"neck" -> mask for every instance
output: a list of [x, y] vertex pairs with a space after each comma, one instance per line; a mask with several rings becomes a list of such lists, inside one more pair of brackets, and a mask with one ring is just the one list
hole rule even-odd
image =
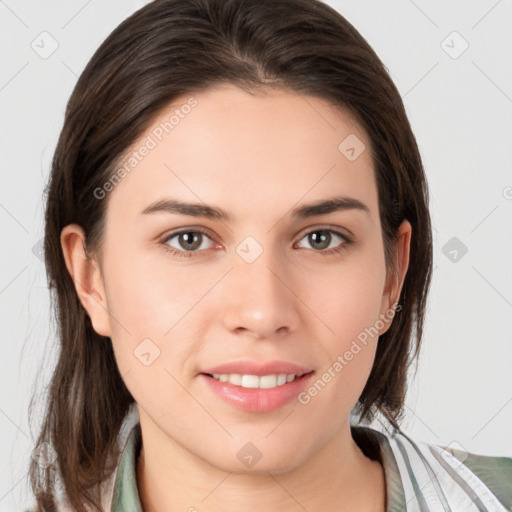
[[137, 480], [140, 499], [144, 512], [169, 511], [184, 511], [195, 512], [207, 509], [211, 512], [232, 512], [240, 510], [241, 503], [250, 512], [281, 512], [296, 511], [299, 507], [307, 511], [324, 510], [385, 512], [386, 487], [383, 469], [380, 463], [365, 456], [351, 435], [350, 427], [347, 422], [329, 441], [304, 463], [290, 471], [278, 473], [266, 472], [262, 474], [227, 472], [196, 456], [164, 434], [143, 437], [143, 444], [137, 463]]

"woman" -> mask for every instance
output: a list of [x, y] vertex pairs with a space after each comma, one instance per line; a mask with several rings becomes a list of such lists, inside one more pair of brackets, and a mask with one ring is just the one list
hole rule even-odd
[[[50, 388], [47, 412], [38, 443], [44, 456], [31, 464], [31, 481], [39, 510], [238, 510], [242, 506], [248, 510], [505, 510], [512, 506], [512, 459], [463, 453], [413, 440], [401, 431], [407, 370], [419, 353], [432, 265], [432, 246], [427, 187], [419, 151], [398, 92], [380, 60], [359, 33], [338, 12], [315, 0], [249, 2], [245, 0], [158, 0], [147, 5], [121, 24], [102, 44], [82, 74], [71, 97], [53, 163], [46, 212], [45, 257], [59, 321], [61, 350]], [[388, 424], [381, 432], [369, 426], [369, 421], [381, 418]]]

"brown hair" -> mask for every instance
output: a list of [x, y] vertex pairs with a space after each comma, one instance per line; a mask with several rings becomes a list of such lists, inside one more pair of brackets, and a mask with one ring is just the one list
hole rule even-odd
[[393, 269], [393, 244], [399, 224], [406, 218], [412, 226], [410, 261], [399, 302], [402, 307], [387, 332], [380, 336], [374, 366], [355, 409], [361, 421], [373, 419], [379, 411], [397, 430], [402, 419], [408, 368], [418, 354], [432, 266], [432, 244], [427, 185], [420, 156], [400, 95], [382, 62], [364, 38], [340, 13], [317, 0], [157, 0], [142, 8], [119, 25], [94, 54], [79, 79], [67, 105], [64, 124], [54, 156], [47, 194], [44, 249], [47, 274], [59, 331], [60, 353], [50, 384], [43, 423], [37, 444], [48, 442], [57, 453], [57, 462], [46, 469], [31, 461], [30, 482], [40, 510], [49, 510], [57, 473], [71, 505], [80, 512], [90, 505], [100, 510], [99, 484], [114, 470], [107, 463], [115, 449], [118, 431], [133, 399], [119, 374], [110, 340], [97, 334], [78, 298], [72, 279], [66, 269], [60, 244], [60, 232], [67, 224], [77, 223], [84, 227], [90, 252], [100, 247], [107, 200], [95, 200], [94, 190], [110, 179], [121, 157], [139, 137], [161, 109], [178, 96], [199, 92], [219, 83], [232, 83], [249, 91], [260, 86], [287, 88], [303, 94], [322, 98], [352, 114], [370, 138], [379, 196], [379, 207], [387, 268]]

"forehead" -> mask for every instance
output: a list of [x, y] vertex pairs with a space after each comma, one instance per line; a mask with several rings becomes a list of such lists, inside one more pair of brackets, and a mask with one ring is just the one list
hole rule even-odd
[[121, 159], [125, 177], [117, 184], [110, 199], [113, 207], [142, 211], [149, 203], [167, 196], [198, 202], [228, 204], [234, 216], [251, 214], [279, 206], [291, 206], [336, 194], [355, 196], [375, 206], [377, 197], [369, 138], [349, 113], [321, 99], [284, 89], [260, 89], [251, 94], [233, 85], [226, 84], [177, 98], [158, 113], [145, 132]]

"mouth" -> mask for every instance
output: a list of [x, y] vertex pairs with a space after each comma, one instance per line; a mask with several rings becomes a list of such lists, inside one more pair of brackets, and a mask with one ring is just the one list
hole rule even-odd
[[241, 411], [262, 413], [273, 411], [293, 402], [302, 391], [307, 387], [315, 372], [313, 370], [302, 374], [286, 374], [288, 373], [263, 375], [243, 374], [226, 374], [202, 373], [198, 375], [205, 384], [209, 392], [213, 392], [212, 397], [219, 398], [225, 403]]
[[273, 389], [290, 383], [299, 380], [314, 372], [312, 371], [308, 372], [296, 374], [290, 373], [280, 373], [265, 375], [240, 374], [234, 373], [229, 374], [209, 373], [204, 373], [202, 374], [213, 379], [219, 382], [228, 383], [234, 386], [251, 389]]

